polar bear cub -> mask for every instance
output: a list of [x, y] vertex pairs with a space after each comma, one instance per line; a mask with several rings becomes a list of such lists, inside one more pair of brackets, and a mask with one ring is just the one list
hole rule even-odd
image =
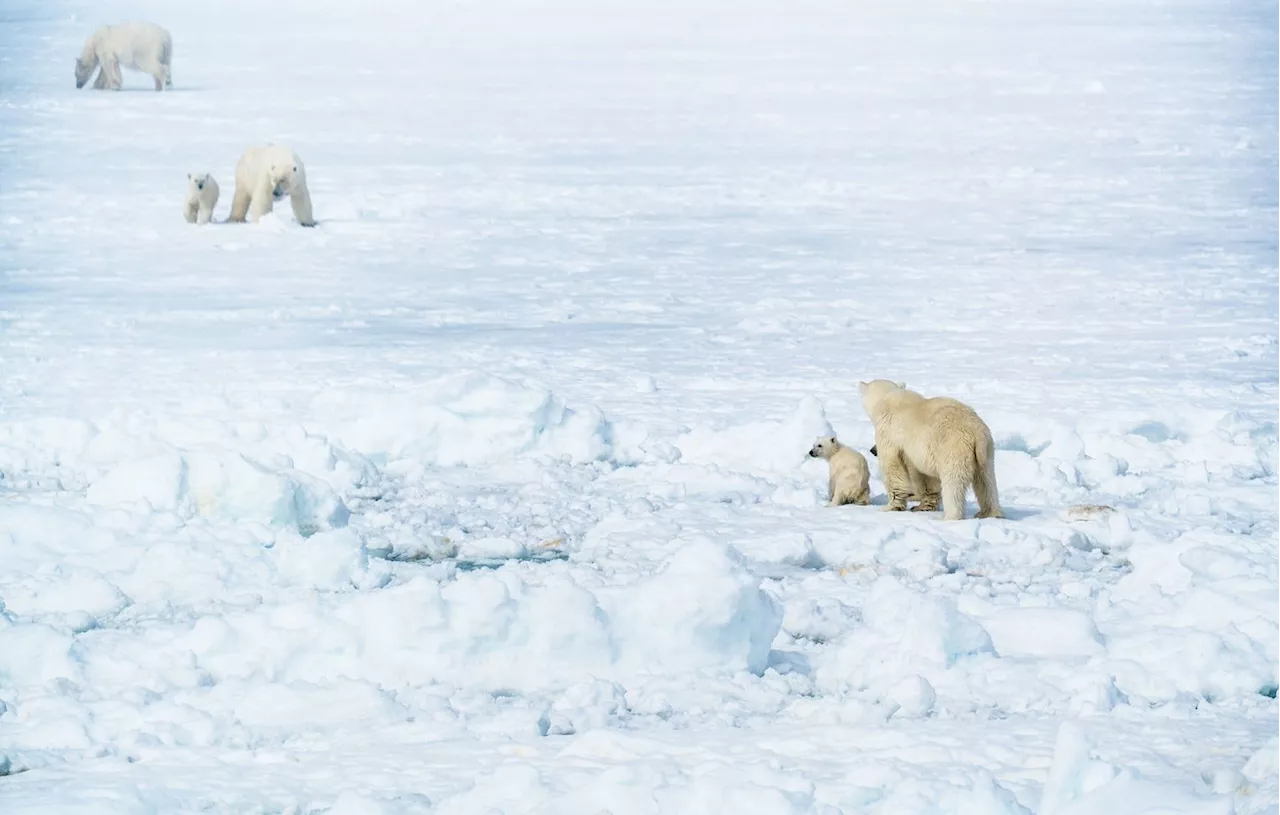
[[84, 88], [95, 68], [101, 67], [93, 88], [119, 90], [122, 85], [121, 66], [152, 75], [156, 91], [172, 89], [171, 66], [173, 49], [171, 34], [165, 29], [150, 22], [127, 22], [119, 25], [107, 25], [99, 28], [86, 40], [80, 56], [75, 63], [76, 89]]
[[908, 495], [913, 490], [914, 470], [924, 477], [939, 479], [945, 520], [962, 520], [965, 516], [965, 501], [968, 490], [972, 485], [979, 507], [978, 518], [1002, 518], [1003, 514], [999, 504], [994, 465], [994, 443], [989, 428], [971, 408], [956, 400], [944, 397], [928, 398], [906, 388], [905, 384], [882, 380], [858, 383], [864, 408], [875, 427], [875, 439], [883, 479], [889, 495], [888, 511], [905, 511]]
[[870, 501], [869, 482], [869, 469], [866, 459], [857, 451], [842, 444], [833, 435], [818, 438], [809, 452], [809, 457], [826, 459], [829, 466], [829, 506], [837, 506], [845, 504], [867, 505]]
[[202, 225], [209, 223], [218, 199], [220, 191], [218, 184], [211, 174], [192, 174], [188, 173], [188, 189], [184, 209], [184, 217], [187, 222]]
[[234, 197], [229, 221], [244, 222], [247, 217], [254, 222], [272, 211], [273, 203], [288, 195], [295, 215], [300, 225], [310, 227], [315, 225], [304, 165], [294, 151], [287, 147], [269, 144], [247, 148], [236, 165]]

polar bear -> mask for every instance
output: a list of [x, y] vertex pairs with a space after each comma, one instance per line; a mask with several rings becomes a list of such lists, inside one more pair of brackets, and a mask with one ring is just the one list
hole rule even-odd
[[93, 88], [119, 90], [122, 85], [121, 66], [146, 73], [153, 77], [156, 91], [172, 88], [171, 68], [172, 52], [172, 37], [166, 29], [149, 22], [127, 22], [122, 24], [101, 26], [87, 39], [80, 55], [75, 62], [76, 89], [84, 88], [95, 68], [101, 67]]
[[858, 452], [842, 444], [833, 435], [818, 438], [809, 452], [809, 457], [826, 459], [829, 466], [829, 506], [836, 506], [847, 504], [868, 505], [870, 501], [869, 482], [869, 469], [866, 459]]
[[912, 483], [912, 469], [924, 477], [939, 479], [945, 520], [962, 520], [965, 516], [965, 501], [968, 489], [972, 486], [979, 505], [978, 518], [1003, 518], [999, 504], [994, 465], [994, 444], [989, 428], [971, 408], [956, 400], [944, 397], [928, 398], [907, 389], [905, 384], [882, 380], [858, 383], [864, 408], [874, 425], [882, 475], [889, 497], [888, 511], [904, 511]]
[[[910, 511], [935, 511], [939, 508], [941, 484], [938, 478], [927, 476], [909, 465], [906, 466], [910, 487], [907, 500], [918, 502]], [[873, 444], [870, 450], [872, 455], [878, 457], [878, 448]]]
[[255, 222], [272, 210], [274, 202], [288, 195], [295, 215], [300, 225], [310, 227], [315, 225], [304, 165], [294, 151], [286, 147], [269, 144], [247, 148], [237, 163], [235, 177], [235, 189], [229, 221], [244, 222], [246, 217]]
[[184, 217], [187, 222], [202, 225], [209, 223], [219, 197], [220, 189], [215, 179], [209, 173], [195, 174], [189, 174], [187, 195], [184, 207]]

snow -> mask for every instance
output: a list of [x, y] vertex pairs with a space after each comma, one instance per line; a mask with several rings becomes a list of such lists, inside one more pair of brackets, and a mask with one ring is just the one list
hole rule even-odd
[[[570, 0], [466, 4], [9, 0], [0, 18], [0, 492], [0, 813], [593, 814], [1165, 815], [1277, 813], [1278, 585], [1277, 24], [1274, 6], [1251, 2], [715, 3], [586, 4]], [[856, 382], [876, 376], [965, 400], [993, 427], [1004, 519], [945, 523], [927, 513], [888, 514]], [[213, 172], [228, 213], [239, 152], [266, 139], [290, 145], [305, 159], [319, 226], [299, 228], [286, 205], [256, 225], [188, 226], [178, 214], [188, 172]], [[95, 25], [150, 18], [174, 32], [174, 92], [157, 94], [134, 72], [121, 93], [75, 91], [70, 61]], [[815, 437], [832, 433], [869, 457], [874, 505], [826, 507], [826, 464], [805, 457]]]

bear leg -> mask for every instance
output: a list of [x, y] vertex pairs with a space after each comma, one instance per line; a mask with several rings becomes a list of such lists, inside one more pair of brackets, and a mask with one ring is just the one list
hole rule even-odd
[[237, 184], [233, 197], [231, 212], [228, 219], [229, 222], [244, 222], [246, 219], [246, 214], [249, 208], [251, 197], [250, 193]]
[[975, 474], [974, 485], [974, 491], [979, 507], [978, 518], [1000, 518], [1004, 517], [999, 501], [995, 482], [994, 465], [989, 465], [985, 467], [980, 467]]
[[944, 512], [944, 520], [950, 521], [961, 520], [965, 519], [965, 502], [969, 486], [966, 479], [953, 475], [942, 477], [942, 500]]
[[272, 198], [270, 194], [265, 195], [257, 194], [252, 197], [250, 202], [248, 216], [250, 221], [256, 222], [263, 216], [272, 212]]
[[889, 499], [884, 511], [905, 511], [907, 507], [907, 500], [911, 487], [910, 478], [906, 463], [900, 450], [883, 443], [877, 442], [882, 477]]
[[104, 87], [113, 90], [120, 90], [122, 87], [122, 78], [119, 63], [113, 54], [101, 62], [101, 71], [106, 78]]
[[939, 479], [917, 472], [913, 473], [912, 486], [913, 496], [919, 503], [912, 509], [916, 511], [937, 511], [940, 504], [941, 483]]
[[316, 224], [313, 214], [309, 192], [304, 184], [294, 190], [290, 195], [291, 205], [296, 218], [301, 226], [312, 227]]

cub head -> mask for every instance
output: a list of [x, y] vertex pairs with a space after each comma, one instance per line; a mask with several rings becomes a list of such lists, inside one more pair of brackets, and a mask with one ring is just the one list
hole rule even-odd
[[198, 192], [203, 190], [211, 180], [211, 176], [207, 173], [195, 174], [188, 174], [190, 189]]
[[902, 392], [906, 389], [905, 383], [881, 379], [859, 382], [859, 388], [865, 412], [872, 417], [876, 415], [885, 399]]
[[297, 164], [288, 165], [272, 165], [271, 170], [271, 183], [273, 200], [279, 201], [287, 195], [292, 195], [294, 191], [300, 182], [301, 176]]
[[75, 70], [76, 88], [81, 89], [89, 80], [94, 70], [99, 64], [95, 53], [89, 58], [82, 56], [75, 60]]
[[817, 439], [808, 454], [809, 457], [818, 458], [829, 459], [840, 449], [840, 445], [835, 436], [824, 436]]

